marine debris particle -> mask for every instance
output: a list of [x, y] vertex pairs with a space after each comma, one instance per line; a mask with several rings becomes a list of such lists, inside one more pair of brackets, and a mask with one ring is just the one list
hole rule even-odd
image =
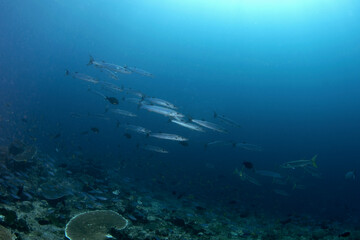
[[91, 130], [92, 131], [95, 133], [99, 133], [99, 129], [96, 127], [92, 127]]
[[68, 239], [73, 240], [92, 240], [107, 239], [113, 237], [109, 234], [112, 228], [119, 230], [126, 228], [128, 221], [119, 214], [113, 211], [109, 210], [97, 210], [79, 214], [72, 218], [67, 224], [65, 230], [65, 235]]
[[248, 169], [253, 169], [253, 163], [246, 161], [244, 161], [243, 164], [244, 167]]

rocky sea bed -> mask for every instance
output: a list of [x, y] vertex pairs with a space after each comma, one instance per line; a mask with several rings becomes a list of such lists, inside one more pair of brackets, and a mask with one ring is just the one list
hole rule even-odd
[[104, 170], [89, 163], [83, 164], [81, 168], [64, 164], [58, 164], [56, 160], [45, 154], [39, 152], [34, 148], [21, 143], [15, 143], [7, 147], [1, 147], [0, 170], [1, 174], [0, 183], [1, 196], [0, 201], [0, 239], [27, 240], [64, 240], [66, 224], [76, 215], [97, 210], [110, 210], [123, 216], [127, 221], [127, 226], [120, 230], [112, 228], [108, 230], [112, 239], [133, 240], [183, 240], [202, 239], [206, 240], [231, 239], [282, 239], [286, 240], [295, 239], [360, 239], [360, 225], [345, 225], [339, 222], [327, 220], [315, 220], [310, 216], [293, 214], [285, 216], [276, 216], [255, 211], [251, 211], [240, 204], [231, 208], [216, 204], [204, 203], [189, 196], [180, 197], [168, 192], [154, 191], [147, 189], [144, 185], [127, 177], [119, 177], [116, 171]]

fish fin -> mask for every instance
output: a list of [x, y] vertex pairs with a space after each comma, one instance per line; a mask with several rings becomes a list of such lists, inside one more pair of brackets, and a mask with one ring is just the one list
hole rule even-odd
[[317, 154], [311, 159], [313, 167], [317, 168], [318, 167], [316, 163]]
[[218, 116], [216, 112], [214, 110], [214, 114], [213, 115], [215, 119], [217, 116]]
[[68, 71], [66, 68], [65, 73], [66, 76], [70, 75], [69, 69]]
[[205, 143], [204, 146], [205, 149], [207, 149], [208, 145], [208, 143]]
[[90, 54], [89, 56], [89, 61], [87, 65], [88, 66], [93, 64], [94, 60], [94, 59]]

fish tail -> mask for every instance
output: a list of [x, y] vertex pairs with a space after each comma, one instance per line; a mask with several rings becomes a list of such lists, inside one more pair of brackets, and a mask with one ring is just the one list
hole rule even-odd
[[218, 114], [214, 111], [214, 115], [213, 113], [214, 118], [217, 118]]
[[316, 161], [317, 155], [316, 155], [310, 160], [312, 161], [312, 165], [316, 168], [318, 167], [316, 163]]
[[90, 54], [89, 56], [89, 61], [87, 65], [88, 66], [93, 64], [94, 60], [94, 59]]
[[70, 75], [69, 69], [68, 71], [66, 68], [65, 73], [66, 76]]
[[206, 142], [204, 145], [205, 150], [206, 148], [207, 150], [208, 145]]

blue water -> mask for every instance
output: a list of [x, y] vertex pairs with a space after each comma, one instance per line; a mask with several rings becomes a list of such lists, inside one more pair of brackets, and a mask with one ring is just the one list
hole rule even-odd
[[[19, 138], [32, 143], [63, 161], [80, 151], [88, 158], [101, 159], [109, 168], [118, 167], [120, 161], [124, 163], [123, 175], [138, 178], [144, 181], [162, 180], [156, 190], [185, 192], [205, 201], [222, 203], [225, 209], [229, 201], [235, 200], [245, 205], [255, 204], [265, 211], [305, 212], [316, 215], [341, 217], [359, 213], [358, 203], [360, 199], [358, 179], [345, 181], [345, 174], [351, 170], [360, 171], [360, 146], [360, 82], [360, 4], [356, 1], [282, 2], [277, 0], [272, 3], [241, 1], [142, 1], [138, 0], [106, 1], [59, 1], [53, 0], [23, 1], [0, 1], [0, 87], [2, 138], [10, 139]], [[167, 100], [179, 107], [179, 111], [196, 118], [215, 122], [227, 128], [229, 134], [220, 134], [212, 132], [198, 133], [170, 123], [166, 118], [121, 101], [119, 107], [139, 114], [136, 119], [109, 116], [110, 120], [87, 117], [88, 113], [103, 114], [108, 103], [87, 89], [91, 84], [64, 75], [66, 69], [87, 74], [103, 80], [139, 90], [147, 95]], [[296, 178], [299, 183], [307, 187], [303, 190], [292, 190], [292, 186], [274, 186], [270, 178], [258, 177], [264, 185], [260, 187], [243, 181], [233, 173], [236, 168], [241, 169], [243, 161], [252, 161], [257, 169], [270, 170]], [[116, 127], [116, 120], [146, 127], [152, 130], [179, 134], [190, 139], [188, 148], [173, 142], [148, 138], [134, 134], [130, 140], [123, 136], [124, 130]], [[154, 74], [154, 79], [138, 75], [120, 75], [117, 82], [92, 66], [87, 66], [90, 53], [97, 60], [122, 65], [137, 66]], [[316, 153], [320, 178], [314, 178], [300, 170], [287, 170], [279, 167], [283, 162], [312, 158]], [[204, 149], [204, 144], [215, 140], [245, 141], [263, 147], [263, 152], [254, 152], [223, 146]], [[137, 143], [159, 145], [169, 150], [169, 154], [153, 154], [137, 149]], [[212, 117], [215, 111], [240, 123], [241, 128], [231, 127]], [[284, 189], [290, 194], [287, 198], [272, 192], [277, 188]], [[90, 127], [100, 128], [99, 134], [91, 133]], [[71, 117], [71, 112], [86, 116], [79, 118]], [[124, 95], [105, 92], [120, 99]], [[58, 133], [62, 133], [60, 139], [52, 139]], [[81, 131], [90, 131], [89, 135], [81, 135]]]

